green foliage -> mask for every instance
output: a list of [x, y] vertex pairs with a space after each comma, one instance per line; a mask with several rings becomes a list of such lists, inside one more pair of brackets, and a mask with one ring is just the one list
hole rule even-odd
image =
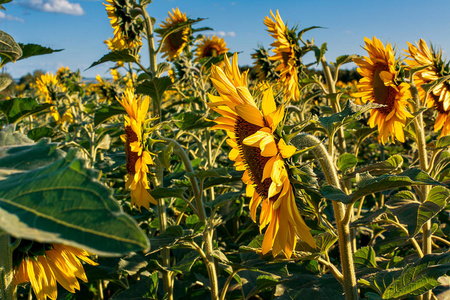
[[56, 49], [56, 50], [36, 44], [26, 44], [18, 43], [22, 51], [22, 56], [18, 59], [20, 60], [28, 58], [33, 56], [49, 54], [62, 51], [64, 49]]
[[100, 64], [107, 62], [137, 62], [138, 60], [131, 50], [127, 49], [122, 50], [114, 51], [113, 51], [105, 55], [97, 61], [91, 64], [87, 69], [89, 69]]
[[16, 237], [48, 243], [62, 243], [86, 249], [91, 252], [103, 255], [120, 255], [132, 251], [143, 250], [149, 247], [147, 238], [132, 219], [124, 213], [112, 197], [111, 190], [97, 180], [98, 174], [84, 167], [84, 162], [77, 157], [74, 150], [61, 159], [62, 153], [56, 150], [56, 144], [50, 144], [45, 140], [36, 144], [27, 141], [24, 145], [11, 146], [11, 135], [2, 136], [2, 144], [9, 145], [0, 148], [2, 166], [17, 171], [0, 182], [0, 208], [1, 218], [0, 226], [3, 230]]
[[15, 41], [13, 37], [6, 33], [2, 31], [0, 31], [0, 56], [1, 60], [0, 64], [0, 68], [4, 66], [6, 63], [10, 62], [14, 62], [22, 56], [22, 51], [20, 47]]
[[169, 77], [165, 75], [165, 77], [158, 78], [154, 78], [150, 80], [146, 80], [138, 85], [136, 89], [136, 93], [147, 95], [151, 97], [153, 101], [154, 101], [160, 105], [162, 101], [164, 92], [169, 88], [172, 83]]
[[23, 118], [40, 112], [45, 110], [52, 106], [51, 104], [47, 103], [40, 104], [36, 99], [32, 98], [15, 98], [13, 99], [0, 101], [0, 110], [6, 118], [8, 124], [15, 123], [19, 121]]
[[397, 175], [383, 175], [378, 177], [374, 177], [367, 173], [360, 174], [358, 182], [358, 190], [348, 196], [341, 190], [333, 186], [326, 185], [320, 190], [323, 196], [328, 199], [345, 203], [353, 203], [362, 197], [370, 194], [401, 187], [406, 187], [414, 185], [443, 185], [443, 184], [433, 179], [426, 173], [419, 169], [411, 168]]

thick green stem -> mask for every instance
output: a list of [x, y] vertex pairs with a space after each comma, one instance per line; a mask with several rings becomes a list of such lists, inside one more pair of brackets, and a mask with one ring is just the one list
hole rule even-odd
[[[160, 228], [160, 233], [166, 232], [167, 224], [167, 218], [165, 206], [165, 202], [164, 198], [157, 199], [158, 211], [159, 222]], [[173, 284], [172, 275], [170, 271], [165, 272], [161, 272], [163, 279], [163, 285], [164, 291], [168, 298], [166, 299], [173, 300]], [[170, 268], [170, 249], [165, 247], [161, 251], [160, 256], [161, 254], [161, 263], [165, 268]], [[156, 168], [156, 174], [155, 185], [159, 187], [163, 187], [163, 167], [159, 163]]]
[[10, 243], [10, 235], [2, 232], [0, 236], [0, 258], [1, 292], [2, 299], [12, 300], [16, 299], [15, 291], [15, 287], [12, 282], [13, 282], [13, 276], [12, 253], [13, 249]]
[[142, 15], [144, 18], [147, 37], [149, 54], [150, 64], [150, 69], [153, 73], [154, 76], [156, 76], [157, 68], [156, 56], [155, 47], [154, 37], [153, 26], [151, 19], [146, 10], [144, 6], [142, 9]]
[[[328, 94], [336, 94], [335, 81], [332, 76], [331, 71], [328, 65], [324, 55], [323, 55], [321, 59], [321, 63], [323, 68], [323, 70], [325, 77], [328, 90]], [[346, 145], [344, 135], [343, 127], [341, 127], [338, 131], [338, 140], [341, 148], [344, 152], [346, 149]], [[340, 103], [339, 103], [337, 98], [330, 98], [331, 103], [333, 111], [333, 113], [339, 113], [341, 110]], [[330, 139], [330, 143], [334, 142]]]
[[[333, 206], [338, 234], [341, 264], [343, 277], [343, 287], [346, 300], [355, 300], [359, 299], [357, 284], [353, 260], [353, 255], [349, 223], [343, 223], [343, 221], [345, 214], [345, 206], [342, 202], [333, 201]], [[302, 149], [315, 146], [312, 150], [319, 162], [322, 168], [328, 183], [338, 188], [340, 188], [339, 180], [332, 160], [326, 149], [316, 137], [303, 133], [294, 137], [290, 142], [299, 149]]]
[[[420, 168], [426, 173], [429, 167], [428, 155], [426, 148], [425, 130], [424, 126], [423, 115], [424, 114], [420, 113], [414, 118], [414, 123], [417, 139], [416, 139], [419, 155], [419, 160]], [[424, 255], [432, 253], [431, 225], [431, 219], [422, 226], [423, 237], [422, 244], [422, 251]], [[414, 108], [415, 112], [419, 111], [421, 107], [421, 103], [419, 95], [417, 89], [413, 82], [410, 88], [411, 94], [414, 100]], [[419, 189], [421, 190], [422, 196], [420, 200], [422, 203], [426, 201], [428, 194], [429, 190], [429, 186], [421, 186]], [[427, 300], [431, 299], [431, 290], [423, 295], [423, 299]]]

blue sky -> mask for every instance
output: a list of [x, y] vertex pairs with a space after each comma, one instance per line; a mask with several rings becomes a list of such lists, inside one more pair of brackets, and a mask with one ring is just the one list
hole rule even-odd
[[[158, 24], [166, 18], [169, 10], [177, 7], [191, 18], [208, 18], [195, 26], [213, 28], [214, 32], [224, 37], [231, 52], [239, 51], [239, 65], [249, 65], [253, 63], [251, 55], [260, 43], [268, 49], [273, 40], [267, 32], [263, 20], [271, 11], [278, 9], [283, 20], [288, 22], [288, 28], [298, 24], [300, 29], [312, 26], [321, 26], [327, 29], [316, 29], [305, 34], [304, 38], [313, 39], [318, 46], [326, 41], [328, 48], [326, 56], [329, 61], [334, 61], [337, 56], [345, 54], [356, 54], [365, 55], [365, 51], [360, 46], [364, 44], [363, 38], [375, 36], [384, 42], [389, 42], [398, 46], [399, 50], [406, 47], [408, 41], [413, 43], [421, 38], [436, 45], [444, 50], [444, 54], [450, 51], [450, 19], [448, 15], [450, 4], [449, 0], [410, 1], [396, 0], [384, 1], [343, 1], [321, 0], [312, 1], [264, 0], [154, 0], [148, 7], [149, 14], [156, 19]], [[104, 40], [114, 35], [102, 1], [92, 0], [15, 0], [5, 5], [6, 11], [0, 11], [0, 29], [13, 36], [18, 43], [35, 43], [55, 49], [64, 49], [64, 51], [48, 55], [31, 58], [6, 65], [6, 71], [16, 78], [38, 69], [48, 72], [55, 72], [60, 66], [67, 66], [73, 70], [80, 69], [84, 77], [94, 77], [98, 74], [110, 78], [108, 71], [109, 64], [100, 65], [85, 71], [85, 69], [108, 52]], [[147, 52], [144, 48], [141, 53], [144, 65], [148, 64]]]

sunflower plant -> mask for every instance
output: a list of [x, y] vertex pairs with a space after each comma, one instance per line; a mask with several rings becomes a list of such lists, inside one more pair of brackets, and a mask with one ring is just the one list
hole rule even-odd
[[[176, 6], [160, 21], [147, 14], [152, 1], [108, 0], [104, 4], [113, 36], [104, 40], [109, 52], [90, 66], [111, 62], [110, 74], [88, 81], [65, 66], [52, 73], [40, 74], [0, 99], [0, 293], [1, 299], [211, 299], [215, 300], [234, 299], [431, 299], [446, 297], [440, 284], [449, 270], [449, 156], [450, 68], [441, 51], [423, 40], [406, 44], [404, 49], [373, 37], [361, 41], [365, 55], [343, 55], [330, 62], [326, 59], [327, 44], [316, 45], [313, 38], [307, 38], [318, 25], [303, 29], [283, 21], [283, 11], [269, 11], [262, 22], [273, 41], [270, 46], [258, 45], [253, 57], [254, 67], [240, 67], [238, 53], [228, 47], [225, 39], [203, 32], [210, 28], [196, 27], [203, 18], [193, 18]], [[1, 32], [0, 66], [33, 55], [60, 51], [37, 45], [16, 43], [7, 33]], [[1, 76], [0, 90], [13, 82]], [[356, 70], [345, 70], [345, 64], [355, 62]], [[313, 62], [306, 63], [305, 54], [314, 53]], [[143, 65], [142, 55], [149, 55], [148, 66]], [[148, 54], [141, 51], [143, 42], [148, 44]]]

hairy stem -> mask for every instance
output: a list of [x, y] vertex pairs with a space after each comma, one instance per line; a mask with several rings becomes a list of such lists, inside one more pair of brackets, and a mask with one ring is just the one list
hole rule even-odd
[[12, 253], [13, 249], [10, 244], [10, 235], [5, 233], [6, 232], [1, 232], [0, 237], [0, 273], [1, 277], [0, 281], [1, 287], [1, 293], [2, 299], [12, 300], [16, 299], [15, 288], [12, 282], [13, 280], [13, 276]]
[[[419, 160], [420, 168], [425, 172], [427, 172], [429, 165], [427, 152], [426, 147], [425, 131], [423, 118], [423, 114], [419, 113], [414, 119], [414, 124], [417, 138], [416, 139], [419, 155]], [[424, 255], [432, 253], [431, 225], [431, 219], [422, 226], [423, 237], [422, 244], [422, 251]], [[421, 107], [421, 103], [419, 95], [416, 87], [413, 81], [410, 88], [411, 94], [414, 100], [414, 109], [417, 113]], [[429, 190], [430, 190], [429, 186], [422, 186], [418, 188], [422, 191], [422, 196], [420, 200], [422, 203], [426, 201], [428, 194]], [[429, 291], [423, 295], [424, 299], [427, 300], [431, 299], [431, 292]]]
[[[332, 201], [335, 216], [338, 236], [341, 264], [343, 276], [343, 286], [346, 300], [355, 300], [359, 299], [355, 271], [353, 261], [353, 255], [350, 230], [349, 224], [344, 223], [343, 221], [345, 214], [345, 205], [340, 202]], [[294, 137], [290, 142], [299, 149], [302, 149], [310, 147], [314, 147], [312, 150], [322, 168], [328, 183], [340, 189], [340, 183], [332, 160], [326, 149], [316, 137], [306, 134], [301, 133]]]

